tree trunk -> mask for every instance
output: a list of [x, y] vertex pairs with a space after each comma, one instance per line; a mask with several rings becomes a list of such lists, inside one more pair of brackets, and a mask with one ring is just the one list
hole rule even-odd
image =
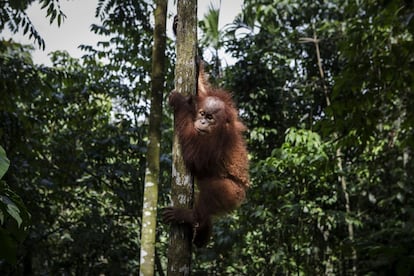
[[149, 140], [147, 158], [147, 167], [145, 177], [144, 197], [143, 201], [140, 260], [140, 275], [154, 275], [154, 263], [155, 249], [156, 227], [157, 209], [158, 189], [160, 164], [160, 149], [161, 131], [160, 127], [162, 119], [162, 102], [164, 86], [165, 74], [166, 25], [167, 4], [168, 0], [156, 0], [156, 8], [154, 12], [155, 21], [154, 34], [154, 41], [152, 53], [152, 64], [151, 103], [148, 134]]
[[[197, 73], [196, 66], [197, 40], [197, 0], [178, 0], [177, 7], [178, 18], [176, 44], [177, 61], [175, 71], [175, 90], [185, 95], [196, 94]], [[192, 243], [191, 239], [192, 231], [188, 226], [171, 225], [170, 240], [168, 255], [168, 275], [189, 275], [191, 264], [191, 249]], [[171, 193], [172, 205], [176, 207], [192, 208], [193, 200], [193, 177], [188, 174], [183, 162], [176, 133], [174, 134], [173, 149], [172, 184]]]

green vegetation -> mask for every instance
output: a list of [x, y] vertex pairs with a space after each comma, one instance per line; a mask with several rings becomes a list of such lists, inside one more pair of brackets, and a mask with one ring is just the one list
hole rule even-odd
[[[249, 128], [247, 135], [251, 161], [251, 186], [247, 200], [240, 210], [216, 222], [212, 241], [207, 248], [194, 250], [192, 271], [221, 275], [406, 275], [414, 273], [414, 4], [408, 0], [375, 1], [371, 0], [351, 1], [245, 0], [242, 14], [224, 29], [217, 30], [216, 15], [207, 15], [200, 24], [203, 32], [201, 52], [211, 46], [215, 82], [234, 92], [244, 121]], [[150, 1], [99, 1], [95, 13], [103, 22], [91, 30], [107, 39], [96, 46], [82, 45], [86, 55], [78, 61], [62, 51], [51, 54], [52, 67], [33, 64], [30, 54], [32, 47], [44, 47], [44, 42], [24, 12], [31, 0], [5, 0], [0, 11], [0, 29], [22, 30], [33, 39], [33, 46], [24, 46], [11, 41], [0, 40], [0, 275], [87, 275], [131, 275], [139, 270], [140, 240], [150, 107], [154, 4]], [[159, 209], [168, 205], [171, 173], [172, 116], [165, 99], [172, 88], [175, 56], [173, 41], [167, 39], [163, 118], [161, 123]], [[155, 263], [156, 274], [163, 275], [166, 270], [169, 227], [158, 221]], [[58, 0], [41, 0], [50, 24], [64, 24]], [[223, 49], [237, 61], [226, 67], [217, 58], [218, 49]]]

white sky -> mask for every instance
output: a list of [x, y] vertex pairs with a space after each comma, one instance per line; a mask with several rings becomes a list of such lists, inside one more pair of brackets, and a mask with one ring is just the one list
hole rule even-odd
[[[46, 17], [46, 9], [42, 10], [37, 2], [30, 6], [27, 12], [34, 25], [46, 43], [45, 51], [40, 50], [36, 47], [33, 53], [32, 52], [34, 63], [50, 65], [49, 57], [47, 56], [49, 52], [57, 50], [67, 50], [72, 57], [80, 58], [84, 53], [77, 47], [82, 44], [96, 46], [97, 41], [106, 39], [96, 35], [90, 31], [91, 24], [98, 23], [98, 19], [94, 17], [97, 0], [60, 0], [62, 10], [67, 17], [59, 28], [56, 23], [50, 25]], [[232, 22], [235, 16], [240, 13], [243, 0], [222, 0], [219, 22], [220, 29], [227, 24]], [[24, 44], [33, 44], [33, 41], [29, 40], [27, 36], [23, 36], [22, 32], [16, 34], [12, 34], [6, 29], [0, 35], [1, 38], [11, 38], [17, 42]], [[218, 0], [198, 0], [198, 18], [201, 19], [208, 9], [211, 2], [216, 8], [220, 1]], [[168, 14], [170, 17], [167, 27], [167, 31], [171, 29], [171, 19], [176, 12], [175, 0], [168, 0], [169, 9]], [[220, 57], [228, 59], [222, 52]]]

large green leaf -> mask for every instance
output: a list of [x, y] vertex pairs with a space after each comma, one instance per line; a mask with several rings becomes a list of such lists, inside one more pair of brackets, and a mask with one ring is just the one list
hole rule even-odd
[[2, 178], [7, 171], [9, 167], [10, 163], [9, 159], [7, 158], [5, 150], [0, 145], [0, 179]]

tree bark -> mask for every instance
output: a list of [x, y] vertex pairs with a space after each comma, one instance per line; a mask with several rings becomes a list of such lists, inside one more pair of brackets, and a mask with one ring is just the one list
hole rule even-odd
[[140, 275], [154, 275], [154, 267], [156, 228], [157, 209], [158, 189], [160, 165], [160, 150], [162, 111], [162, 104], [165, 76], [165, 60], [166, 38], [166, 30], [167, 0], [156, 0], [156, 8], [154, 12], [155, 21], [154, 34], [154, 42], [152, 52], [152, 66], [151, 101], [148, 136], [149, 140], [147, 158], [147, 167], [145, 175], [145, 180], [142, 219], [140, 261]]
[[[178, 18], [176, 44], [176, 48], [177, 58], [175, 72], [175, 90], [180, 93], [187, 95], [195, 94], [197, 87], [197, 74], [196, 65], [197, 43], [197, 0], [178, 0], [177, 14]], [[170, 240], [168, 255], [168, 275], [189, 275], [191, 270], [191, 256], [192, 240], [191, 242], [192, 230], [188, 226], [171, 225]], [[188, 174], [182, 159], [181, 152], [176, 133], [175, 132], [173, 143], [172, 187], [171, 191], [172, 205], [176, 207], [188, 208], [192, 208], [194, 191], [193, 186], [193, 177]]]

